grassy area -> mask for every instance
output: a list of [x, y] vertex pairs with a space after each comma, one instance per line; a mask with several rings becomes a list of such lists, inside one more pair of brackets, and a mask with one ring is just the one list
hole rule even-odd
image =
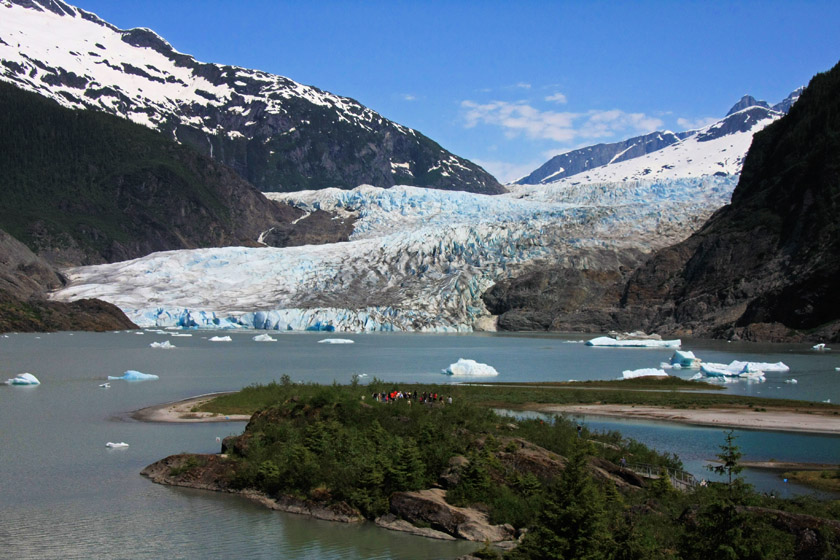
[[829, 470], [807, 470], [786, 472], [782, 475], [791, 481], [795, 482], [820, 490], [840, 493], [840, 468]]
[[[840, 415], [840, 406], [835, 404], [701, 392], [705, 390], [716, 391], [717, 385], [669, 378], [664, 380], [648, 379], [552, 383], [428, 385], [412, 384], [394, 384], [374, 379], [369, 385], [354, 385], [360, 396], [395, 389], [421, 393], [425, 391], [450, 396], [455, 400], [493, 407], [523, 410], [546, 404], [606, 404], [659, 406], [686, 409], [721, 407], [744, 408], [763, 411], [781, 408], [805, 412], [827, 412]], [[222, 414], [249, 414], [278, 402], [285, 393], [283, 383], [273, 385], [248, 387], [238, 392], [218, 397], [201, 406], [198, 410]], [[295, 385], [299, 394], [304, 395], [317, 385]], [[287, 384], [292, 383], [284, 376]]]

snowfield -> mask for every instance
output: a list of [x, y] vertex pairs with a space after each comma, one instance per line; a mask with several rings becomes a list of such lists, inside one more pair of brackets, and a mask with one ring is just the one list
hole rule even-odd
[[591, 251], [653, 250], [683, 239], [730, 198], [736, 176], [627, 183], [531, 187], [507, 195], [493, 196], [401, 186], [388, 189], [364, 186], [348, 191], [334, 189], [270, 195], [311, 211], [319, 208], [353, 214], [358, 218], [349, 243], [283, 248], [251, 248], [235, 247], [161, 252], [127, 262], [67, 269], [69, 284], [53, 296], [62, 301], [96, 297], [116, 304], [140, 327], [244, 327], [275, 330], [372, 331], [468, 331], [489, 316], [479, 296], [497, 281], [539, 264], [556, 263], [583, 268], [597, 265], [586, 257]]

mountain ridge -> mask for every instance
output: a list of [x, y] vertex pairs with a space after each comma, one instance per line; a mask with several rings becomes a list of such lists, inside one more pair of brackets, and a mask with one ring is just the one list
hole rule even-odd
[[[200, 62], [176, 49], [154, 31], [144, 28], [121, 30], [90, 13], [58, 0], [1, 0], [0, 5], [0, 79], [51, 98], [73, 109], [87, 108], [115, 114], [160, 131], [233, 168], [241, 176], [263, 191], [290, 191], [328, 187], [351, 188], [363, 183], [385, 187], [408, 183], [423, 187], [497, 194], [506, 190], [481, 167], [449, 152], [421, 133], [392, 122], [352, 99], [335, 95], [284, 77], [239, 67]], [[60, 45], [53, 37], [44, 35], [45, 28], [61, 35]]]

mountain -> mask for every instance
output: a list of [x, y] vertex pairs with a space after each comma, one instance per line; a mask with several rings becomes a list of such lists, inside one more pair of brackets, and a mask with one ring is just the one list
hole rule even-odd
[[122, 31], [93, 14], [56, 0], [0, 0], [0, 80], [53, 99], [68, 108], [100, 110], [148, 126], [233, 168], [242, 177], [263, 191], [290, 191], [328, 187], [351, 188], [364, 184], [388, 187], [398, 184], [495, 194], [506, 190], [490, 175], [475, 164], [451, 154], [420, 133], [390, 121], [356, 101], [257, 70], [200, 62], [178, 51], [152, 30], [140, 28]]
[[[558, 263], [541, 264], [497, 282], [482, 298], [492, 313], [499, 315], [499, 328], [537, 330], [622, 331], [643, 330], [667, 335], [730, 338], [771, 341], [840, 340], [840, 298], [835, 287], [840, 284], [840, 231], [836, 218], [840, 209], [840, 65], [813, 78], [806, 89], [796, 91], [780, 105], [791, 106], [788, 114], [755, 133], [729, 204], [717, 210], [699, 230], [680, 242], [658, 250], [632, 265], [637, 255], [629, 255], [607, 275], [596, 269], [575, 270]], [[750, 112], [768, 109], [754, 106], [731, 113], [745, 121]], [[726, 127], [719, 123], [705, 130], [704, 135]]]
[[730, 109], [724, 118], [700, 129], [681, 132], [659, 131], [619, 142], [586, 147], [555, 156], [529, 175], [516, 181], [517, 185], [548, 184], [553, 183], [574, 184], [582, 182], [615, 182], [648, 178], [659, 180], [681, 177], [693, 177], [707, 175], [738, 175], [754, 133], [785, 114], [796, 101], [801, 88], [771, 108], [765, 101], [758, 101], [751, 96], [745, 96]]
[[821, 340], [840, 341], [840, 259], [840, 229], [836, 220], [840, 209], [840, 63], [829, 71], [815, 76], [787, 116], [758, 133], [744, 163], [741, 179], [734, 192], [731, 204], [718, 211], [700, 230], [680, 244], [659, 251], [633, 275], [626, 289], [622, 305], [643, 317], [652, 328], [692, 333], [701, 336], [738, 337], [756, 340], [776, 340], [803, 337]]
[[55, 265], [75, 265], [117, 261], [138, 257], [155, 251], [225, 245], [255, 245], [261, 233], [273, 227], [285, 227], [303, 213], [284, 204], [273, 203], [227, 167], [175, 143], [153, 130], [101, 112], [69, 110], [46, 98], [0, 82], [0, 170], [0, 190], [0, 227]]

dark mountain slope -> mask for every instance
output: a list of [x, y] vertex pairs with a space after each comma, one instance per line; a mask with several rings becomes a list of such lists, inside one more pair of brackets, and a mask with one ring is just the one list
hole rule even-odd
[[270, 201], [228, 168], [164, 138], [161, 134], [112, 116], [96, 112], [68, 110], [47, 99], [0, 82], [0, 187], [0, 227], [55, 264], [86, 264], [139, 257], [153, 251], [238, 244], [253, 244], [260, 232], [287, 223], [300, 215], [299, 211]]

